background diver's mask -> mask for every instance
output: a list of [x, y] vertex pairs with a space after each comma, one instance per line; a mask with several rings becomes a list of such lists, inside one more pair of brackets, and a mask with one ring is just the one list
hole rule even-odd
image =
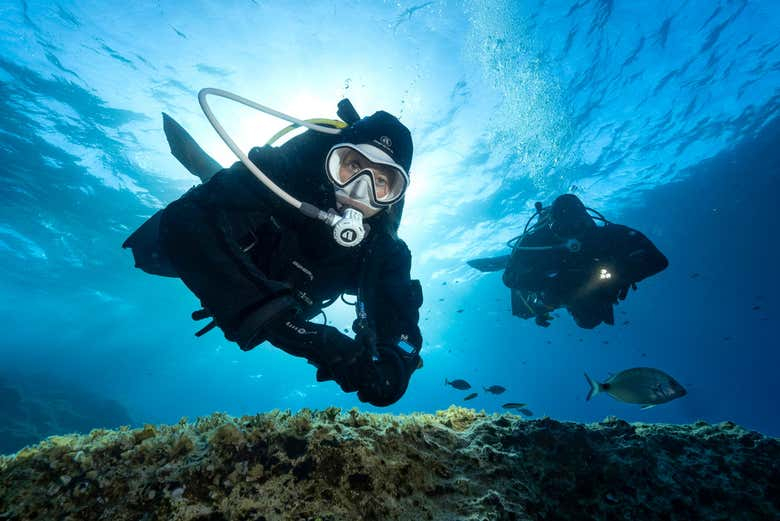
[[369, 217], [399, 201], [404, 195], [409, 182], [408, 173], [387, 154], [376, 146], [364, 143], [358, 144], [343, 143], [333, 146], [326, 159], [326, 169], [329, 179], [334, 186], [337, 202], [343, 206], [352, 207], [360, 211], [365, 217]]

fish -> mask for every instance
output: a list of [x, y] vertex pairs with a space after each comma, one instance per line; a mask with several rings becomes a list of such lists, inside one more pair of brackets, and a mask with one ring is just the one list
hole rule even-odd
[[478, 395], [478, 393], [474, 392], [475, 393], [471, 393], [464, 398], [463, 400], [465, 401], [473, 399], [477, 397]]
[[672, 377], [659, 369], [644, 367], [638, 367], [625, 370], [609, 377], [603, 384], [591, 379], [586, 372], [585, 377], [590, 387], [585, 401], [602, 392], [605, 392], [617, 400], [629, 403], [642, 405], [643, 410], [685, 396], [688, 391]]
[[452, 381], [450, 381], [445, 378], [445, 385], [449, 385], [456, 389], [461, 390], [466, 390], [471, 388], [471, 385], [466, 381], [461, 379], [457, 379]]
[[497, 385], [493, 385], [487, 388], [483, 387], [484, 391], [494, 394], [501, 394], [507, 390], [503, 386]]
[[509, 402], [502, 405], [502, 407], [506, 409], [520, 409], [524, 408], [528, 404], [522, 403], [513, 402]]
[[533, 416], [534, 413], [529, 409], [527, 408], [522, 408], [518, 411], [522, 414], [527, 417]]

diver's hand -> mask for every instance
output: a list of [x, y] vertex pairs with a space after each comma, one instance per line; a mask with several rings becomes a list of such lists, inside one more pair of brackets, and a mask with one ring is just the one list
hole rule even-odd
[[535, 323], [540, 326], [545, 327], [549, 327], [554, 317], [550, 313], [546, 312], [542, 314], [536, 315], [535, 319]]
[[378, 407], [383, 407], [391, 405], [400, 399], [406, 391], [411, 375], [420, 365], [421, 360], [419, 355], [406, 353], [397, 346], [384, 344], [377, 347], [378, 353], [378, 359], [372, 360], [370, 364], [361, 374], [361, 378], [358, 384], [358, 397], [360, 401], [369, 403]]
[[366, 352], [351, 362], [319, 367], [316, 376], [318, 382], [334, 380], [344, 392], [351, 392], [358, 391], [358, 400], [379, 407], [389, 406], [399, 400], [406, 391], [411, 376], [415, 369], [421, 366], [420, 355], [407, 353], [395, 345], [379, 344], [377, 348], [377, 357], [371, 357]]
[[352, 328], [356, 335], [355, 340], [364, 353], [373, 358], [378, 357], [377, 344], [377, 337], [373, 328], [366, 324], [365, 320], [356, 319], [353, 323]]
[[316, 375], [316, 381], [321, 382], [332, 380], [336, 382], [345, 393], [356, 392], [359, 388], [360, 382], [365, 376], [367, 362], [358, 363], [354, 362], [349, 364], [341, 364], [330, 366], [323, 366], [318, 368]]
[[[333, 380], [341, 387], [344, 392], [353, 392], [357, 390], [360, 382], [371, 363], [371, 349], [375, 349], [375, 342], [370, 335], [362, 335], [353, 340], [345, 335], [338, 333], [329, 335], [326, 349], [314, 356], [309, 357], [310, 362], [318, 367], [316, 378], [318, 382]], [[326, 352], [334, 353], [325, 355]]]

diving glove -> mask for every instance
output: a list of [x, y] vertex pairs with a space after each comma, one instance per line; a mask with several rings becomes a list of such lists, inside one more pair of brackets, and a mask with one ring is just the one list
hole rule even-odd
[[535, 323], [540, 326], [545, 327], [549, 327], [551, 322], [550, 322], [554, 317], [548, 312], [544, 312], [535, 316]]
[[358, 400], [380, 407], [388, 406], [399, 400], [406, 391], [412, 372], [422, 365], [419, 355], [406, 353], [398, 347], [380, 343], [377, 347], [377, 356], [373, 358], [366, 356], [362, 356], [350, 363], [319, 367], [317, 373], [317, 381], [334, 380], [344, 392], [351, 392], [358, 391]]
[[378, 407], [388, 406], [398, 401], [406, 391], [412, 373], [422, 364], [419, 355], [415, 353], [411, 354], [394, 345], [381, 344], [377, 346], [378, 359], [374, 360], [363, 374], [362, 380], [358, 385], [358, 397], [360, 401], [369, 403]]
[[367, 320], [358, 318], [353, 323], [352, 328], [355, 333], [355, 340], [365, 352], [369, 354], [373, 358], [378, 358], [377, 343], [377, 337], [373, 328], [368, 325]]

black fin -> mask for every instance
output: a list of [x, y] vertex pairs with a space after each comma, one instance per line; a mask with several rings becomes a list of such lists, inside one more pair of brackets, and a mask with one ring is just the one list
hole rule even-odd
[[467, 261], [468, 265], [482, 272], [492, 272], [504, 270], [508, 263], [510, 256], [507, 255], [496, 257], [475, 259]]
[[186, 130], [177, 122], [166, 113], [162, 113], [163, 119], [163, 127], [172, 155], [191, 173], [205, 182], [222, 169], [221, 165], [204, 151]]

